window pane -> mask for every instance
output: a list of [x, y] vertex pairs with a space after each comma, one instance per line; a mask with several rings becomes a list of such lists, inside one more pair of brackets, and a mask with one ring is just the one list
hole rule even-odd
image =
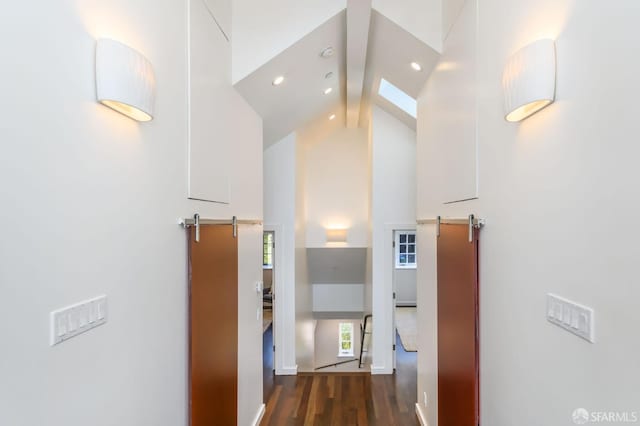
[[413, 264], [415, 264], [415, 255], [408, 255], [408, 263]]
[[415, 235], [411, 234], [409, 234], [408, 237], [408, 242], [411, 243], [415, 243]]
[[339, 323], [339, 356], [353, 356], [353, 323]]
[[408, 246], [408, 253], [415, 253], [415, 245], [412, 244]]
[[407, 251], [407, 246], [403, 244], [401, 244], [400, 247], [400, 253], [406, 253]]
[[400, 255], [399, 258], [399, 263], [404, 264], [406, 264], [407, 260], [407, 255]]
[[400, 234], [399, 239], [400, 239], [400, 243], [406, 243], [407, 239], [407, 235], [405, 234]]
[[270, 231], [263, 234], [263, 266], [272, 267], [273, 251], [273, 235]]

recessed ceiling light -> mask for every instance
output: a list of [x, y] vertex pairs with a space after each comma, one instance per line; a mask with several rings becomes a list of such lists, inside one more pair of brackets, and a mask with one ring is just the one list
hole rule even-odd
[[283, 83], [284, 79], [284, 76], [279, 76], [275, 78], [272, 83], [275, 86], [277, 86]]
[[422, 70], [422, 66], [418, 63], [416, 62], [412, 62], [411, 65], [412, 69], [416, 71], [420, 71]]
[[330, 46], [321, 51], [320, 56], [324, 58], [326, 58], [330, 57], [334, 54], [334, 50], [333, 47]]
[[329, 116], [329, 120], [333, 120], [337, 117], [335, 116], [337, 115], [333, 114]]
[[333, 89], [330, 87], [324, 90], [324, 94], [326, 95], [331, 93]]
[[333, 77], [333, 72], [329, 72], [325, 74], [325, 79], [329, 79]]

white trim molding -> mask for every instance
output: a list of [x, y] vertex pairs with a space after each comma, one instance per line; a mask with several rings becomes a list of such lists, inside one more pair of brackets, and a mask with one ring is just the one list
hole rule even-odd
[[371, 367], [371, 374], [392, 374], [395, 367], [395, 353], [393, 349], [395, 342], [395, 321], [394, 317], [395, 305], [393, 298], [394, 287], [393, 282], [393, 274], [395, 269], [394, 248], [392, 244], [394, 240], [394, 230], [416, 230], [416, 222], [412, 223], [386, 223], [374, 233], [373, 240], [372, 297], [373, 324], [372, 347], [372, 361], [376, 365]]
[[261, 404], [252, 423], [252, 426], [259, 426], [262, 419], [265, 413], [265, 409], [266, 407], [264, 403], [262, 404]]
[[419, 403], [415, 403], [415, 411], [421, 426], [428, 426], [428, 424], [425, 413], [423, 412], [422, 407]]
[[274, 291], [273, 308], [274, 322], [273, 327], [273, 340], [275, 348], [274, 359], [275, 375], [297, 375], [295, 348], [295, 289], [294, 270], [290, 260], [286, 256], [286, 247], [292, 250], [293, 237], [288, 234], [293, 230], [281, 224], [265, 223], [263, 229], [274, 233], [274, 244], [273, 259], [274, 271], [272, 287]]
[[389, 368], [384, 366], [375, 366], [371, 365], [370, 369], [371, 373], [371, 375], [378, 375], [393, 374], [393, 368]]
[[298, 370], [298, 366], [296, 364], [295, 366], [278, 368], [277, 367], [275, 375], [297, 375]]

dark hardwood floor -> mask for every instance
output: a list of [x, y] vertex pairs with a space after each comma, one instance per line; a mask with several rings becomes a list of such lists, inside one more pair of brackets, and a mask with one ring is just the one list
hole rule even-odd
[[[419, 425], [415, 412], [417, 385], [416, 353], [405, 352], [398, 336], [396, 336], [397, 358], [397, 368], [395, 375], [371, 375], [367, 373], [323, 374], [300, 374], [296, 376], [272, 376], [273, 386], [268, 398], [265, 392], [266, 410], [261, 426], [273, 425], [278, 426], [294, 425], [343, 426], [356, 425], [360, 426], [371, 425], [392, 426]], [[269, 386], [265, 380], [265, 389]]]
[[263, 334], [263, 395], [264, 401], [268, 401], [274, 389], [275, 385], [274, 380], [275, 376], [273, 370], [274, 363], [273, 356], [273, 324], [271, 324]]

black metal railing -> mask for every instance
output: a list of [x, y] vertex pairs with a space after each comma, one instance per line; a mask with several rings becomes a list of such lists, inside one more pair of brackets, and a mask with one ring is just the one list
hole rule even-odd
[[368, 314], [364, 316], [363, 324], [361, 324], [361, 341], [359, 359], [359, 368], [362, 368], [362, 363], [363, 353], [367, 352], [369, 352], [364, 350], [364, 347], [365, 335], [370, 334], [371, 334], [371, 331], [367, 331], [367, 328], [368, 320], [372, 319], [372, 314]]

